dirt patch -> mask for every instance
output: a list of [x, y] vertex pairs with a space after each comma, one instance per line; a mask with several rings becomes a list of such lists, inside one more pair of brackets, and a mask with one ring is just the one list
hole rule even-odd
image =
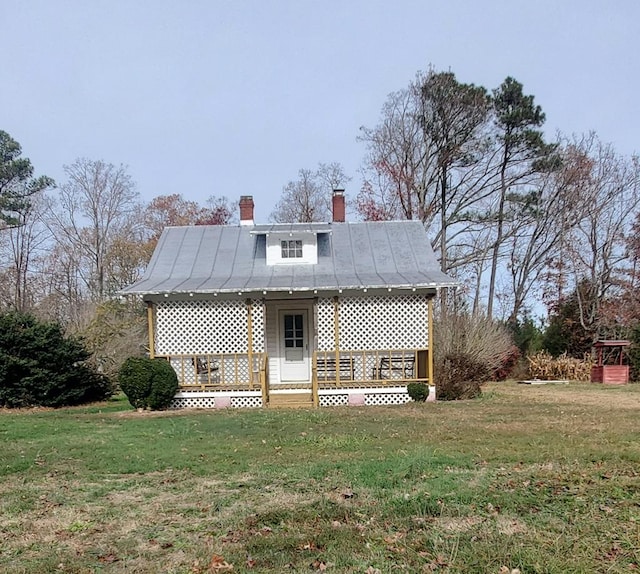
[[436, 522], [442, 530], [452, 533], [463, 533], [471, 530], [480, 524], [482, 524], [487, 519], [477, 516], [468, 516], [470, 517], [440, 518], [436, 519]]
[[483, 530], [489, 530], [494, 529], [502, 535], [510, 536], [526, 532], [528, 530], [525, 524], [517, 518], [499, 515], [491, 518], [477, 516], [437, 518], [435, 522], [442, 530], [451, 533], [465, 533], [470, 531], [481, 525]]

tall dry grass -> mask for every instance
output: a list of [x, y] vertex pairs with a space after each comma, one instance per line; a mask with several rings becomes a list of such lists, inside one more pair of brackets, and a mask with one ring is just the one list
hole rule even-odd
[[513, 346], [511, 335], [503, 324], [490, 320], [485, 317], [468, 314], [458, 314], [454, 315], [447, 315], [446, 320], [437, 318], [434, 324], [435, 331], [434, 336], [435, 340], [434, 359], [436, 365], [441, 365], [446, 357], [454, 355], [465, 355], [470, 359], [486, 366], [488, 372], [493, 372], [501, 366], [510, 353]]

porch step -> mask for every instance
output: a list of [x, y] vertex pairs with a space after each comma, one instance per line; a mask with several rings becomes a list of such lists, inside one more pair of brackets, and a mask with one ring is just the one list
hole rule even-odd
[[311, 392], [300, 392], [298, 393], [277, 393], [279, 394], [271, 393], [269, 396], [269, 407], [282, 408], [313, 408], [313, 400]]

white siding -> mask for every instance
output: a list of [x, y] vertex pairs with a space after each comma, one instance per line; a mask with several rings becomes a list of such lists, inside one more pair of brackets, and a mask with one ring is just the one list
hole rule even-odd
[[[314, 234], [305, 234], [296, 236], [296, 234], [282, 234], [272, 233], [267, 236], [266, 251], [266, 261], [267, 265], [287, 265], [316, 264], [318, 260], [317, 249], [317, 236]], [[302, 258], [287, 259], [283, 259], [281, 255], [281, 240], [298, 240], [302, 241]]]

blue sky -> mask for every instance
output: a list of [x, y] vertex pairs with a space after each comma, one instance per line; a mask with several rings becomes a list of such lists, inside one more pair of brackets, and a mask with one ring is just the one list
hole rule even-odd
[[360, 126], [375, 126], [388, 93], [406, 87], [419, 69], [453, 70], [459, 80], [495, 88], [509, 75], [520, 81], [547, 113], [546, 132], [580, 133], [594, 130], [624, 155], [639, 151], [640, 35], [640, 3], [635, 0], [442, 1], [308, 0], [205, 1], [125, 0], [0, 0], [0, 34], [3, 46], [0, 89], [0, 128], [18, 140], [38, 172], [64, 182], [63, 166], [82, 156], [128, 166], [143, 199], [177, 192], [201, 202], [211, 195], [254, 195], [257, 220], [265, 223], [287, 181], [296, 178], [299, 168], [314, 168], [320, 162], [341, 162], [352, 179], [346, 191], [355, 194], [360, 184], [358, 170], [366, 149], [356, 140]]

